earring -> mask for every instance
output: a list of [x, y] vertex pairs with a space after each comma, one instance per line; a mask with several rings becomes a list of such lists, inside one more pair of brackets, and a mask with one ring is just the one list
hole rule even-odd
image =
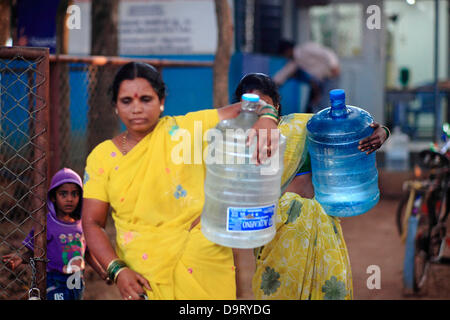
[[161, 105], [160, 107], [160, 111], [163, 112], [164, 110], [164, 105]]
[[118, 115], [118, 111], [116, 107], [115, 112], [115, 114]]

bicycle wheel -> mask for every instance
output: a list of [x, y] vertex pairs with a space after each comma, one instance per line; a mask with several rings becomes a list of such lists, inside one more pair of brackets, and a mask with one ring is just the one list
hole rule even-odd
[[430, 269], [430, 254], [429, 252], [430, 248], [429, 217], [425, 215], [421, 215], [418, 222], [417, 231], [415, 239], [415, 245], [414, 268], [414, 294], [425, 294], [429, 267]]
[[403, 284], [408, 293], [412, 293], [416, 295], [425, 293], [425, 291], [427, 281], [428, 271], [430, 264], [428, 251], [429, 245], [429, 241], [428, 222], [425, 216], [416, 215], [410, 217], [408, 222], [407, 237], [406, 239], [405, 254], [403, 276]]
[[430, 265], [427, 254], [424, 250], [416, 250], [414, 258], [414, 277], [413, 290], [415, 294], [424, 293], [427, 281], [428, 271]]

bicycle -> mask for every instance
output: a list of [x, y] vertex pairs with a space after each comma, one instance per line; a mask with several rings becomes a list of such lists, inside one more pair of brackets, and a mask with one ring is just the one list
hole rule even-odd
[[[419, 162], [415, 169], [415, 179], [406, 181], [403, 186], [406, 193], [400, 202], [397, 210], [396, 221], [398, 231], [402, 240], [405, 244], [405, 253], [403, 271], [403, 286], [406, 293], [423, 294], [430, 268], [432, 263], [449, 264], [450, 259], [443, 256], [446, 243], [446, 222], [450, 209], [449, 185], [450, 181], [450, 161], [447, 152], [450, 147], [450, 139], [445, 144], [440, 150], [425, 150], [419, 153]], [[426, 174], [423, 176], [424, 170]]]

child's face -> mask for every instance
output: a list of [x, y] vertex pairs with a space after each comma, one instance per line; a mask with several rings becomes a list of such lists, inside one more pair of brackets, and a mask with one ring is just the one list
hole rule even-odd
[[55, 199], [54, 199], [56, 210], [63, 214], [68, 215], [75, 211], [78, 205], [80, 198], [80, 193], [79, 188], [76, 184], [70, 183], [66, 183], [59, 186], [56, 190], [55, 195]]

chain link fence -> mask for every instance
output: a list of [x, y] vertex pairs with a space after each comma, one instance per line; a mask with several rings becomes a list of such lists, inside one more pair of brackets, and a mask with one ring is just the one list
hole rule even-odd
[[[92, 56], [80, 57], [61, 55], [39, 56], [33, 48], [8, 48], [0, 47], [0, 106], [1, 110], [0, 133], [0, 187], [0, 257], [9, 253], [15, 253], [24, 258], [25, 247], [22, 242], [32, 228], [40, 231], [35, 233], [35, 243], [39, 252], [35, 252], [36, 259], [13, 270], [8, 264], [8, 260], [0, 262], [0, 299], [25, 299], [34, 284], [38, 284], [41, 299], [45, 299], [45, 246], [39, 246], [45, 239], [46, 194], [49, 182], [54, 174], [63, 167], [71, 168], [83, 177], [85, 162], [88, 154], [97, 144], [118, 134], [123, 129], [112, 107], [109, 87], [118, 68], [131, 61], [138, 61], [151, 64], [162, 72], [167, 68], [183, 71], [182, 68], [212, 68], [213, 61], [183, 61], [152, 59], [129, 59], [125, 58]], [[42, 71], [42, 65], [47, 65], [48, 71]]]
[[[0, 260], [0, 299], [19, 299], [28, 298], [28, 291], [33, 287], [41, 291], [45, 290], [46, 230], [46, 194], [48, 171], [47, 157], [49, 152], [48, 145], [49, 85], [49, 50], [44, 48], [0, 47], [0, 256], [11, 254], [18, 256], [25, 262], [15, 269], [11, 264], [12, 257]], [[34, 231], [34, 256], [27, 262], [26, 249], [22, 242], [32, 227]]]

